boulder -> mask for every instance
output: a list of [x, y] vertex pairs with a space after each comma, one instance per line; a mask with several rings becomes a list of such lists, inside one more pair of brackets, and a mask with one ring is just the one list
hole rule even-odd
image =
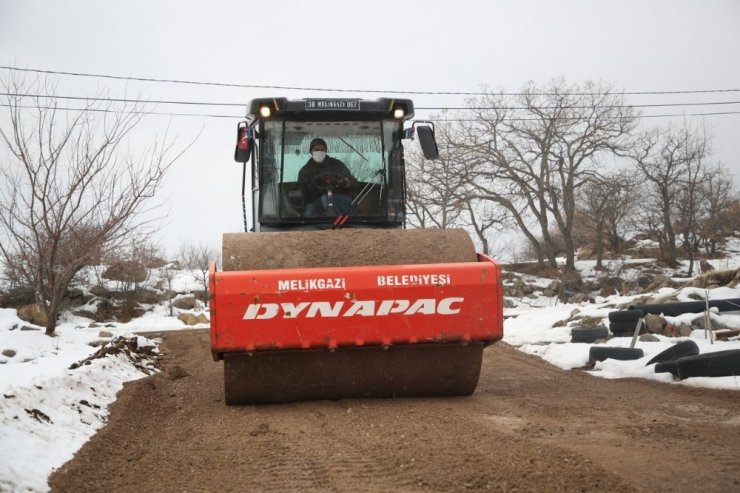
[[95, 285], [89, 289], [90, 293], [98, 297], [105, 298], [109, 298], [111, 295], [109, 291], [104, 287], [100, 285]]
[[639, 336], [639, 340], [642, 342], [658, 342], [661, 340], [652, 334], [643, 334]]
[[17, 354], [15, 350], [9, 349], [4, 349], [1, 354], [6, 357], [11, 358], [12, 358]]
[[177, 316], [177, 318], [183, 322], [184, 324], [190, 326], [195, 325], [200, 322], [198, 322], [198, 317], [191, 313], [183, 313]]
[[200, 324], [209, 324], [210, 322], [207, 316], [203, 313], [202, 313], [197, 316], [197, 323]]
[[693, 330], [691, 326], [685, 323], [681, 323], [678, 327], [678, 335], [682, 337], [687, 337], [691, 335], [692, 330]]
[[173, 301], [173, 304], [176, 308], [186, 310], [191, 310], [196, 308], [198, 303], [195, 297], [191, 295], [186, 296], [182, 296], [177, 298]]
[[701, 260], [700, 261], [700, 269], [702, 273], [705, 273], [716, 269], [707, 261], [703, 259]]
[[32, 324], [46, 327], [48, 320], [47, 316], [39, 304], [35, 303], [22, 306], [17, 310], [17, 316], [21, 319]]
[[105, 279], [115, 280], [124, 282], [139, 283], [144, 282], [148, 277], [148, 270], [141, 262], [134, 260], [122, 260], [113, 262], [103, 273], [102, 276]]
[[648, 314], [644, 316], [644, 321], [647, 333], [658, 334], [663, 333], [664, 328], [667, 323], [664, 318], [658, 315], [652, 314]]
[[599, 295], [603, 297], [607, 297], [612, 296], [617, 294], [617, 292], [615, 288], [610, 286], [605, 286], [600, 289]]
[[577, 271], [565, 271], [559, 279], [560, 283], [558, 294], [561, 301], [568, 301], [576, 303], [580, 302], [573, 299], [577, 294], [582, 293], [583, 287], [583, 281], [580, 275]]
[[582, 293], [577, 293], [569, 298], [567, 302], [574, 303], [583, 303], [588, 302], [593, 304], [594, 300], [586, 294]]

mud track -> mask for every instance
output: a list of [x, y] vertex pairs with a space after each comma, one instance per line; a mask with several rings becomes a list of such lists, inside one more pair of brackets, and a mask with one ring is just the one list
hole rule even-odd
[[740, 491], [740, 392], [699, 389], [635, 380], [608, 381], [577, 371], [566, 372], [500, 343], [486, 350], [480, 384], [473, 397], [422, 399], [319, 401], [284, 405], [228, 407], [223, 403], [222, 365], [211, 360], [207, 330], [163, 333], [163, 373], [127, 384], [113, 407], [109, 423], [77, 453], [75, 458], [49, 478], [53, 491], [441, 491]]

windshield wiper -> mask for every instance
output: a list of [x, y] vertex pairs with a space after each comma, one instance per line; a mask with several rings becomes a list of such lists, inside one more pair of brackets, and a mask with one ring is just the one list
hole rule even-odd
[[349, 147], [362, 158], [365, 162], [369, 162], [369, 160], [362, 154], [357, 150], [349, 143], [345, 140], [343, 138], [339, 137], [339, 139]]

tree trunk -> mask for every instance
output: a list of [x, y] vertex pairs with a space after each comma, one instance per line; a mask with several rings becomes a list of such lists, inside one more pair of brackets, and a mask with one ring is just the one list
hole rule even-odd
[[676, 238], [671, 219], [669, 202], [668, 198], [664, 196], [663, 199], [663, 220], [666, 239], [667, 259], [669, 267], [673, 268], [677, 267], [677, 257]]
[[596, 235], [595, 248], [597, 257], [596, 261], [595, 270], [599, 271], [603, 269], [603, 244], [602, 240], [603, 230], [603, 223], [599, 222], [596, 227], [595, 231]]

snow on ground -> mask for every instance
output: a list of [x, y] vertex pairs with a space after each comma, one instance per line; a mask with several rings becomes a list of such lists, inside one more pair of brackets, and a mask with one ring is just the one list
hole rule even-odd
[[[157, 341], [132, 334], [185, 328], [184, 323], [169, 314], [165, 305], [147, 305], [143, 316], [126, 323], [91, 324], [91, 320], [65, 313], [54, 337], [47, 337], [42, 330], [20, 320], [13, 309], [0, 309], [0, 444], [0, 491], [48, 491], [48, 475], [68, 460], [106, 422], [109, 407], [125, 382], [147, 375], [123, 354], [104, 356], [72, 370], [70, 366], [94, 354], [102, 343], [121, 337], [136, 338], [138, 346], [155, 345]], [[527, 353], [537, 355], [555, 366], [568, 370], [587, 365], [590, 344], [570, 343], [570, 329], [577, 321], [563, 324], [578, 311], [579, 316], [593, 317], [607, 323], [608, 313], [617, 306], [631, 302], [636, 296], [596, 297], [596, 303], [564, 304], [551, 297], [540, 297], [514, 300], [516, 307], [505, 309], [505, 332], [504, 341]], [[740, 381], [734, 377], [712, 378], [691, 378], [676, 383], [670, 374], [657, 374], [645, 364], [651, 357], [681, 339], [658, 336], [659, 342], [636, 342], [645, 351], [645, 357], [635, 361], [608, 360], [596, 364], [589, 374], [605, 378], [644, 378], [674, 384], [740, 390]], [[740, 298], [740, 289], [720, 288], [709, 290], [690, 288], [679, 290], [665, 288], [654, 294], [677, 295], [679, 300], [694, 300], [697, 296], [711, 299]], [[690, 336], [704, 352], [740, 347], [740, 341], [710, 343], [701, 331], [694, 331]], [[172, 287], [179, 292], [201, 289], [192, 273], [182, 272], [174, 275]], [[740, 327], [740, 314], [712, 313], [712, 319], [729, 326]], [[552, 280], [526, 276], [526, 281], [544, 290]], [[582, 261], [577, 264], [585, 276], [593, 273], [594, 262]], [[630, 338], [612, 338], [605, 345], [628, 347]], [[638, 259], [624, 262], [635, 270], [652, 259]], [[688, 321], [696, 315], [682, 316], [668, 320], [672, 322]], [[207, 323], [195, 328], [208, 328]]]
[[[43, 329], [19, 320], [14, 309], [0, 309], [0, 440], [0, 491], [48, 491], [47, 478], [51, 471], [71, 459], [73, 455], [106, 421], [108, 408], [125, 382], [145, 376], [128, 358], [121, 354], [91, 360], [89, 364], [70, 369], [71, 365], [90, 356], [113, 337], [100, 337], [101, 328], [81, 328], [77, 323], [84, 321], [89, 325], [89, 319], [79, 319], [62, 323], [54, 337], [45, 336]], [[155, 346], [154, 342], [124, 330], [116, 330], [114, 334], [137, 339], [137, 346]]]
[[[634, 297], [611, 296], [593, 304], [557, 304], [554, 297], [550, 306], [526, 309], [521, 306], [505, 310], [504, 341], [527, 353], [535, 355], [562, 369], [569, 370], [586, 366], [589, 361], [589, 350], [592, 344], [571, 342], [570, 331], [577, 324], [577, 320], [563, 326], [555, 326], [557, 322], [568, 320], [577, 308], [579, 317], [593, 317], [601, 320], [603, 325], [608, 326], [608, 312], [615, 310], [615, 306], [627, 303]], [[644, 366], [652, 357], [676, 343], [689, 338], [697, 342], [701, 354], [728, 349], [740, 349], [740, 341], [707, 341], [704, 331], [694, 330], [688, 338], [674, 338], [658, 335], [659, 342], [647, 342], [637, 341], [635, 347], [643, 349], [645, 356], [639, 360], [626, 361], [608, 360], [596, 363], [590, 374], [605, 378], [642, 378], [685, 385], [723, 389], [740, 390], [740, 376], [734, 377], [701, 378], [696, 377], [674, 382], [671, 373], [654, 373], [654, 365]], [[696, 295], [713, 299], [740, 298], [740, 288], [721, 287], [710, 290], [694, 288], [683, 288], [676, 293], [679, 301], [696, 301]], [[711, 313], [712, 321], [731, 327], [740, 327], [740, 312]], [[629, 347], [632, 337], [614, 337], [602, 345], [617, 347]], [[677, 317], [664, 317], [670, 323], [690, 322], [703, 314], [685, 314]], [[659, 294], [673, 293], [677, 290], [665, 288]]]

